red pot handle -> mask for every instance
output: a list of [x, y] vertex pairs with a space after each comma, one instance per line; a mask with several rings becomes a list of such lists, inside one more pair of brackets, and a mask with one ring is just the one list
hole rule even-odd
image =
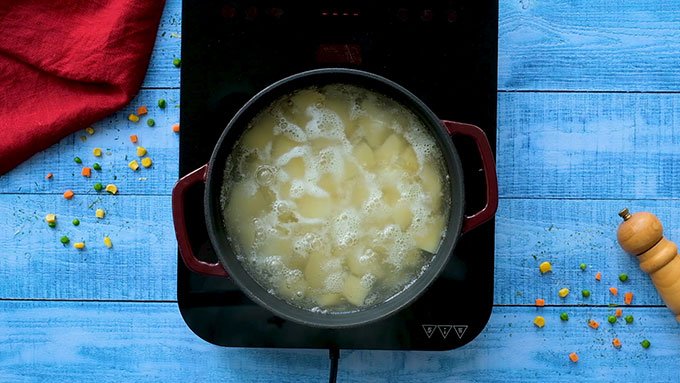
[[483, 130], [474, 125], [444, 120], [443, 123], [450, 135], [463, 135], [472, 138], [475, 142], [481, 157], [483, 170], [485, 175], [486, 191], [486, 204], [481, 210], [471, 215], [466, 215], [463, 222], [462, 233], [466, 233], [493, 218], [496, 212], [498, 205], [498, 187], [494, 156], [487, 138]]
[[177, 182], [172, 192], [172, 208], [174, 225], [180, 254], [187, 268], [196, 273], [206, 275], [224, 277], [228, 276], [221, 264], [204, 262], [195, 257], [190, 243], [184, 211], [186, 192], [193, 186], [198, 183], [205, 182], [207, 173], [208, 165], [206, 164], [183, 177]]

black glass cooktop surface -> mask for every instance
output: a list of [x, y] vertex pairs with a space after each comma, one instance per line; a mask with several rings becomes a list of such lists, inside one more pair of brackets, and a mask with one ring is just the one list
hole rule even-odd
[[[498, 4], [496, 0], [426, 1], [345, 1], [341, 2], [185, 0], [183, 4], [181, 90], [180, 177], [207, 163], [219, 136], [236, 111], [251, 97], [272, 82], [298, 72], [321, 67], [344, 67], [360, 69], [384, 76], [407, 88], [427, 104], [440, 118], [475, 124], [484, 130], [495, 152], [496, 137], [497, 41]], [[447, 350], [462, 346], [479, 334], [487, 322], [492, 308], [494, 252], [494, 222], [490, 221], [461, 237], [450, 261], [441, 275], [419, 299], [393, 316], [371, 324], [343, 330], [318, 329], [301, 325], [276, 317], [250, 300], [227, 278], [204, 276], [190, 272], [178, 258], [177, 298], [181, 314], [189, 327], [200, 337], [214, 344], [235, 347], [272, 347], [422, 350]], [[454, 137], [454, 143], [462, 159], [466, 186], [466, 211], [471, 213], [483, 207], [485, 187], [479, 157], [471, 141]], [[192, 247], [199, 258], [211, 262], [216, 260], [207, 235], [203, 213], [203, 187], [196, 187], [188, 193], [185, 210]]]

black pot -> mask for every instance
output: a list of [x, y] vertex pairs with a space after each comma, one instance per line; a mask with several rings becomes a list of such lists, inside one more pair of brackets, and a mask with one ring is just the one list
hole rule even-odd
[[[494, 158], [486, 136], [482, 130], [473, 125], [441, 120], [421, 101], [406, 89], [391, 81], [375, 74], [351, 69], [329, 68], [308, 71], [290, 76], [269, 86], [257, 94], [240, 109], [225, 128], [213, 151], [209, 163], [181, 178], [174, 187], [172, 195], [173, 216], [180, 254], [187, 267], [197, 273], [230, 278], [251, 299], [280, 317], [309, 326], [329, 328], [343, 328], [370, 323], [386, 317], [405, 307], [419, 297], [438, 276], [446, 265], [460, 235], [491, 219], [494, 215], [498, 204], [497, 185]], [[385, 302], [355, 312], [345, 313], [319, 313], [296, 307], [268, 292], [253, 279], [236, 257], [228, 239], [222, 216], [220, 197], [227, 157], [253, 117], [266, 108], [274, 101], [297, 90], [313, 86], [320, 86], [341, 83], [359, 86], [388, 96], [411, 110], [422, 120], [437, 142], [443, 155], [449, 182], [447, 186], [451, 199], [449, 217], [445, 236], [437, 254], [433, 257], [429, 266], [417, 280], [404, 291]], [[464, 215], [464, 185], [461, 161], [449, 135], [455, 134], [469, 136], [475, 141], [481, 157], [486, 180], [486, 206], [474, 215], [468, 216]], [[211, 264], [201, 261], [194, 256], [188, 238], [184, 213], [185, 194], [189, 187], [205, 181], [204, 212], [209, 238], [220, 263]]]

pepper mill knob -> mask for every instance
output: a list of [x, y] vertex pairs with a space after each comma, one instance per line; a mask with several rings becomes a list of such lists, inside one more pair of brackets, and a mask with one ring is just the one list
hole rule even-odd
[[680, 321], [680, 258], [676, 244], [663, 237], [663, 226], [656, 216], [647, 212], [639, 212], [631, 215], [627, 208], [618, 213], [624, 220], [619, 226], [617, 233], [618, 242], [623, 249], [630, 254], [635, 255], [640, 263], [640, 268], [649, 274], [657, 290], [666, 304], [676, 316], [676, 320]]

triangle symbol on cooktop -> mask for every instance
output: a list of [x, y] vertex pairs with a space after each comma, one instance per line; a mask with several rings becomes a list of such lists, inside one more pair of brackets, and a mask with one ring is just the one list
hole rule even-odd
[[459, 339], [463, 339], [462, 338], [468, 327], [467, 325], [454, 325], [453, 328], [455, 332]]
[[423, 324], [422, 326], [428, 338], [431, 338], [434, 332], [437, 327], [436, 325]]
[[444, 339], [446, 339], [449, 334], [451, 329], [454, 326], [450, 325], [438, 325], [438, 328]]

